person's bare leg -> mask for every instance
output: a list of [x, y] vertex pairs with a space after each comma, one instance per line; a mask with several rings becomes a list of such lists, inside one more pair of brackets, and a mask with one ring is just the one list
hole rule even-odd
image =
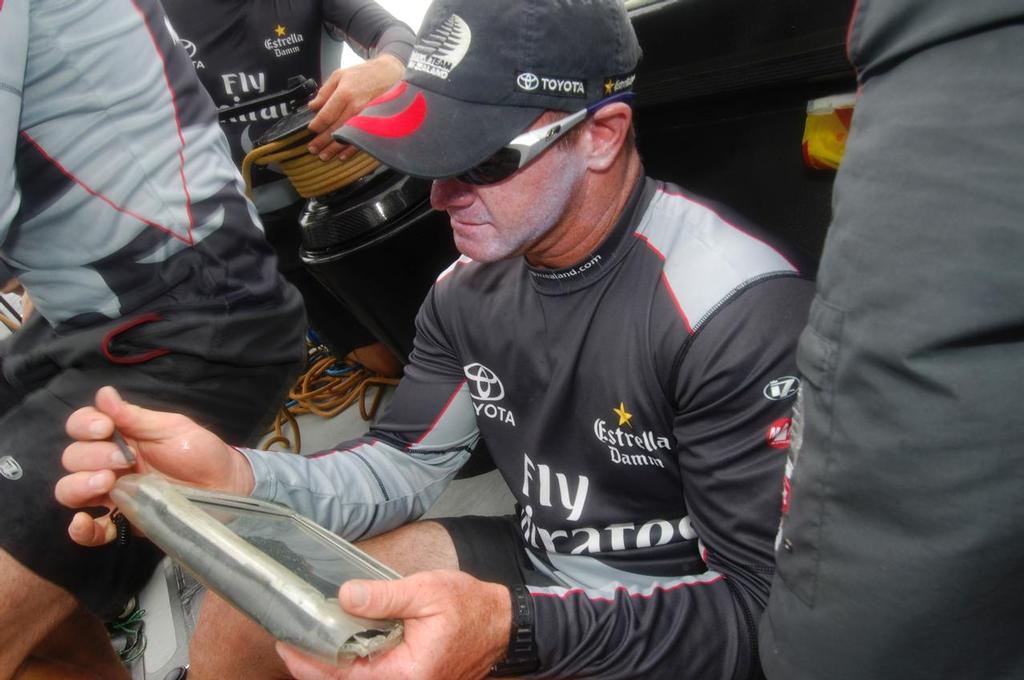
[[[204, 598], [190, 650], [189, 680], [274, 680], [291, 677], [274, 648], [275, 640], [257, 624], [213, 593], [208, 592]], [[454, 545], [446, 530], [436, 522], [424, 521], [414, 523], [359, 543], [358, 547], [404, 575], [419, 571], [438, 569], [458, 569], [458, 563]]]
[[356, 546], [404, 576], [417, 572], [442, 569], [458, 569], [459, 566], [454, 544], [446, 529], [439, 523], [427, 520], [408, 524], [376, 537], [359, 542]]
[[360, 364], [371, 372], [383, 375], [387, 377], [399, 377], [402, 373], [403, 367], [401, 362], [395, 354], [382, 343], [378, 341], [352, 350], [344, 359], [350, 362]]
[[111, 645], [107, 630], [100, 619], [83, 608], [79, 607], [32, 651], [29, 660], [23, 667], [20, 675], [15, 676], [17, 680], [88, 680], [92, 679], [107, 680], [128, 679], [130, 675]]
[[33, 657], [28, 660], [11, 680], [107, 680], [102, 676], [88, 672], [67, 664]]
[[110, 680], [128, 676], [111, 646], [101, 623], [94, 616], [80, 612], [77, 603], [69, 593], [31, 572], [4, 551], [0, 550], [0, 678], [27, 677], [37, 678], [54, 677], [75, 678], [66, 672], [62, 675], [24, 675], [29, 672], [42, 672], [36, 662], [28, 663], [30, 657], [40, 654], [47, 656], [50, 661], [71, 662], [80, 669]]
[[93, 673], [76, 666], [56, 661], [31, 657], [12, 680], [108, 680], [109, 676]]

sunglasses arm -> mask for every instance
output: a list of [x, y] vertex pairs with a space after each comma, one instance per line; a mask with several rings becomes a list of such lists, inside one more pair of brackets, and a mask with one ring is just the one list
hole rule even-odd
[[547, 125], [528, 131], [516, 137], [506, 146], [519, 152], [520, 158], [518, 167], [522, 168], [529, 163], [569, 130], [586, 118], [588, 113], [587, 109], [583, 109]]

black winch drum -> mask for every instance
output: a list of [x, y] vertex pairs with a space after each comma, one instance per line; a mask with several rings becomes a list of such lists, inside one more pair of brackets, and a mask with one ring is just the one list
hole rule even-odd
[[351, 185], [326, 196], [310, 199], [300, 217], [302, 236], [301, 259], [317, 279], [347, 306], [358, 319], [405, 363], [412, 349], [415, 317], [424, 298], [439, 274], [457, 258], [447, 214], [432, 210], [429, 204], [430, 182], [400, 174], [388, 168], [382, 167]]
[[[404, 175], [382, 165], [369, 174], [346, 186], [308, 201], [299, 218], [301, 237], [300, 258], [309, 271], [378, 339], [406, 364], [413, 345], [415, 317], [424, 298], [439, 274], [458, 257], [446, 214], [432, 210], [429, 204], [430, 181]], [[305, 127], [315, 114], [302, 107], [270, 128], [259, 141], [260, 146], [284, 138]]]

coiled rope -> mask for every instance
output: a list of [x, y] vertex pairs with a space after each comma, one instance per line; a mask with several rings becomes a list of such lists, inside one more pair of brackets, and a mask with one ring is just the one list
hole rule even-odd
[[[362, 420], [369, 421], [375, 417], [386, 388], [398, 384], [398, 380], [372, 373], [360, 365], [338, 360], [323, 346], [311, 346], [307, 362], [308, 368], [289, 392], [289, 400], [277, 413], [271, 434], [261, 445], [262, 449], [269, 450], [271, 446], [280, 445], [286, 450], [295, 453], [301, 452], [301, 435], [296, 416], [309, 413], [330, 419], [357, 402]], [[284, 432], [288, 426], [295, 443]]]
[[[301, 435], [296, 416], [309, 413], [330, 419], [358, 402], [361, 416], [366, 422], [375, 417], [386, 387], [398, 384], [397, 380], [374, 374], [359, 365], [338, 360], [323, 346], [311, 345], [307, 362], [307, 370], [289, 392], [289, 400], [276, 415], [272, 432], [260, 447], [267, 450], [276, 445], [283, 446], [286, 450], [297, 453], [301, 451]], [[308, 129], [301, 129], [272, 142], [255, 148], [244, 158], [241, 170], [245, 182], [246, 194], [252, 196], [252, 166], [277, 164], [302, 198], [318, 197], [340, 189], [371, 173], [380, 166], [380, 162], [361, 151], [343, 161], [336, 158], [324, 161], [309, 152], [308, 143], [314, 136]], [[286, 426], [293, 437], [285, 435]], [[367, 398], [372, 392], [372, 397], [368, 405]]]
[[320, 196], [337, 190], [373, 172], [381, 163], [361, 150], [343, 162], [335, 158], [325, 161], [309, 152], [308, 143], [314, 136], [308, 129], [303, 129], [254, 149], [244, 158], [241, 170], [245, 182], [247, 195], [251, 196], [252, 186], [251, 174], [253, 165], [264, 165], [277, 164], [288, 178], [299, 194], [305, 198]]

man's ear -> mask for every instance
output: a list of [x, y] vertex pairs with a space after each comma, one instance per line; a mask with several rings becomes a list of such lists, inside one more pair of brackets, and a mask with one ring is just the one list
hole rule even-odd
[[603, 171], [611, 167], [626, 142], [632, 123], [632, 108], [625, 103], [615, 102], [599, 108], [590, 118], [586, 134], [588, 146], [588, 167], [595, 171]]

